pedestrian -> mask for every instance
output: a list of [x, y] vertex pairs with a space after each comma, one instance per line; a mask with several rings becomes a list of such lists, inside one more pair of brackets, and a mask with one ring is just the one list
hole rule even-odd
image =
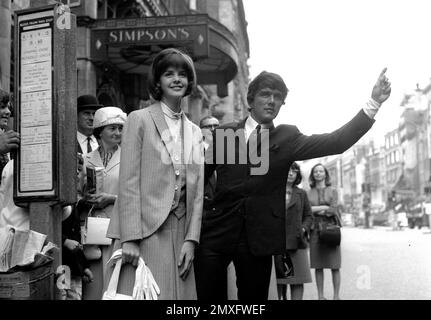
[[74, 204], [73, 206], [67, 206], [63, 208], [62, 235], [62, 264], [68, 266], [70, 271], [70, 280], [69, 287], [61, 290], [62, 300], [82, 300], [82, 284], [93, 281], [93, 276], [89, 262], [85, 256], [81, 241], [81, 228], [79, 212]]
[[18, 146], [20, 141], [18, 133], [12, 130], [8, 130], [8, 126], [11, 113], [11, 106], [10, 95], [4, 90], [0, 89], [0, 175], [3, 169], [10, 159], [8, 152], [19, 147]]
[[[81, 227], [81, 220], [79, 207], [84, 203], [78, 200], [75, 204], [63, 207], [62, 228], [62, 264], [70, 268], [70, 280], [67, 287], [60, 289], [62, 300], [82, 300], [82, 284], [84, 283], [93, 281], [93, 275], [90, 269], [90, 264], [85, 255], [82, 244]], [[78, 156], [77, 161], [77, 177], [79, 177], [83, 169], [83, 160], [82, 156]], [[78, 198], [82, 200], [81, 187], [78, 183], [77, 188]]]
[[323, 243], [319, 238], [319, 231], [322, 223], [333, 224], [337, 225], [341, 227], [341, 219], [338, 212], [338, 197], [336, 189], [331, 187], [331, 183], [329, 173], [326, 167], [319, 163], [312, 167], [309, 178], [310, 188], [308, 195], [314, 219], [311, 233], [310, 250], [310, 260], [311, 268], [315, 268], [315, 276], [319, 300], [327, 300], [324, 296], [324, 269], [331, 269], [334, 291], [333, 300], [339, 300], [340, 283], [341, 253], [340, 245], [334, 246]]
[[207, 301], [227, 300], [227, 267], [232, 260], [236, 270], [239, 300], [267, 300], [273, 255], [283, 253], [285, 249], [285, 192], [288, 169], [293, 161], [313, 158], [344, 152], [369, 130], [374, 122], [373, 118], [380, 106], [390, 96], [390, 85], [383, 69], [372, 91], [371, 99], [353, 119], [341, 128], [329, 134], [305, 136], [295, 126], [289, 125], [274, 126], [273, 122], [285, 100], [288, 90], [283, 80], [279, 75], [263, 71], [249, 85], [247, 99], [249, 105], [250, 115], [241, 121], [221, 126], [215, 130], [212, 152], [206, 152], [205, 176], [206, 180], [217, 171], [217, 183], [212, 212], [203, 218], [200, 244], [197, 251], [195, 263], [198, 299]]
[[199, 240], [203, 202], [204, 162], [201, 130], [186, 117], [181, 107], [182, 99], [191, 93], [196, 84], [196, 75], [193, 62], [189, 56], [177, 49], [169, 48], [163, 50], [154, 57], [149, 74], [149, 91], [156, 102], [147, 108], [130, 113], [124, 131], [120, 172], [120, 192], [118, 196], [118, 210], [114, 210], [108, 233], [109, 237], [116, 239], [114, 249], [121, 247], [123, 260], [126, 264], [122, 268], [117, 292], [131, 296], [134, 283], [135, 269], [140, 255], [153, 274], [154, 278], [160, 289], [159, 299], [196, 299], [196, 289], [194, 272], [192, 262], [194, 258], [195, 247]]
[[94, 115], [97, 109], [98, 109], [104, 106], [100, 104], [97, 99], [94, 95], [85, 94], [78, 97], [77, 102], [77, 131], [78, 153], [84, 155], [98, 148], [98, 143], [93, 133], [94, 128], [93, 123], [94, 119]]
[[[280, 276], [277, 277], [277, 284], [279, 299], [286, 300], [286, 293], [287, 285], [290, 285], [291, 300], [303, 300], [304, 284], [312, 282], [308, 253], [308, 240], [311, 226], [313, 219], [310, 206], [306, 192], [297, 186], [302, 182], [302, 177], [299, 165], [294, 161], [289, 170], [286, 188], [286, 248], [286, 256], [291, 260], [293, 271], [293, 276], [288, 277]], [[283, 269], [283, 255], [275, 256], [276, 270]]]
[[[120, 170], [121, 145], [123, 127], [128, 116], [119, 107], [103, 107], [96, 111], [94, 117], [94, 136], [99, 140], [99, 146], [93, 151], [85, 155], [83, 169], [84, 177], [83, 182], [86, 181], [86, 175], [89, 168], [102, 168], [101, 173], [103, 178], [99, 193], [93, 190], [88, 190], [85, 196], [85, 200], [91, 207], [89, 216], [104, 218], [110, 218], [116, 200], [119, 193], [119, 187], [118, 183]], [[105, 281], [106, 265], [112, 253], [109, 245], [84, 245], [84, 251], [88, 256], [93, 258], [90, 261], [90, 268], [93, 274], [94, 281], [83, 284], [83, 300], [99, 300], [102, 298]]]
[[[203, 138], [204, 151], [206, 151], [212, 143], [212, 136], [215, 129], [219, 127], [219, 123], [218, 119], [212, 116], [207, 116], [202, 118], [200, 122], [200, 127], [202, 132]], [[216, 172], [209, 178], [208, 184], [207, 182], [204, 189], [204, 210], [203, 214], [205, 215], [206, 212], [212, 210], [212, 202], [214, 197], [216, 184]]]
[[30, 222], [29, 209], [27, 208], [17, 206], [14, 202], [13, 194], [14, 186], [14, 159], [9, 160], [3, 169], [1, 177], [0, 194], [0, 227], [12, 227], [16, 229], [23, 230], [29, 230], [30, 226]]

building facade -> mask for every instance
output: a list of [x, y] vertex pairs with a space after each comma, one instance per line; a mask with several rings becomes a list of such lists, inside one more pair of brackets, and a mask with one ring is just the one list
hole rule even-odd
[[[203, 116], [211, 114], [218, 118], [222, 123], [238, 120], [247, 114], [246, 93], [249, 76], [247, 61], [249, 56], [249, 47], [246, 22], [242, 0], [97, 0], [62, 0], [77, 17], [77, 62], [78, 96], [84, 94], [95, 94], [104, 106], [117, 106], [128, 112], [148, 106], [151, 102], [147, 87], [147, 75], [153, 56], [166, 47], [176, 47], [188, 53], [194, 61], [197, 73], [198, 87], [190, 96], [183, 101], [183, 108], [191, 120], [197, 123]], [[1, 2], [1, 26], [14, 24], [10, 17], [14, 10], [27, 8], [34, 0], [10, 0]], [[1, 78], [11, 79], [13, 75], [6, 69], [11, 63], [10, 47], [2, 49], [0, 56]], [[0, 32], [0, 42], [11, 43], [10, 29], [1, 27]], [[2, 80], [1, 87], [8, 86], [7, 80]]]

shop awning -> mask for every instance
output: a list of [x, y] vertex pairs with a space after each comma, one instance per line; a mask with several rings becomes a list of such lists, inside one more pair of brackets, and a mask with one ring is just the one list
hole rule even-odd
[[218, 95], [222, 97], [228, 95], [227, 84], [236, 76], [238, 69], [238, 49], [235, 38], [229, 30], [217, 21], [204, 14], [195, 14], [197, 15], [166, 16], [126, 19], [114, 19], [98, 20], [91, 26], [91, 58], [94, 63], [99, 64], [109, 63], [122, 72], [128, 74], [146, 75], [154, 55], [161, 50], [168, 47], [178, 47], [190, 54], [194, 60], [199, 84], [216, 84], [218, 88]]

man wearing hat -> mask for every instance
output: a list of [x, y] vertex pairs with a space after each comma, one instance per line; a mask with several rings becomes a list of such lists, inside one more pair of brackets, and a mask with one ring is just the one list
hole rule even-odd
[[98, 147], [98, 143], [96, 139], [93, 134], [93, 125], [94, 115], [97, 109], [98, 109], [104, 106], [100, 105], [96, 97], [92, 95], [82, 95], [77, 98], [78, 126], [77, 136], [78, 146], [78, 152], [84, 155], [94, 150]]

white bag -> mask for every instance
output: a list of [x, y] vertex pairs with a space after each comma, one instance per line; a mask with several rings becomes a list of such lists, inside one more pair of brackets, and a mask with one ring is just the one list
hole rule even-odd
[[108, 262], [108, 263], [113, 259], [117, 258], [118, 260], [116, 262], [115, 267], [110, 279], [107, 290], [105, 291], [103, 295], [102, 300], [133, 300], [133, 297], [131, 296], [117, 293], [117, 290], [120, 273], [122, 263], [121, 254], [120, 254], [118, 258], [117, 250], [113, 255]]
[[106, 291], [103, 295], [102, 300], [157, 300], [157, 296], [160, 294], [160, 290], [150, 270], [146, 265], [143, 259], [140, 257], [136, 271], [135, 278], [135, 282], [132, 296], [117, 293], [118, 282], [122, 263], [122, 250], [120, 249], [115, 251], [107, 263], [108, 263], [112, 260], [117, 260], [117, 261]]
[[112, 240], [106, 237], [107, 231], [109, 226], [110, 220], [109, 218], [97, 217], [92, 217], [91, 214], [94, 208], [94, 204], [89, 211], [83, 227], [81, 227], [81, 243], [84, 245], [111, 245]]
[[106, 237], [107, 231], [109, 226], [110, 220], [109, 218], [93, 217], [87, 217], [86, 226], [85, 231], [84, 244], [103, 245], [111, 245], [111, 239]]

